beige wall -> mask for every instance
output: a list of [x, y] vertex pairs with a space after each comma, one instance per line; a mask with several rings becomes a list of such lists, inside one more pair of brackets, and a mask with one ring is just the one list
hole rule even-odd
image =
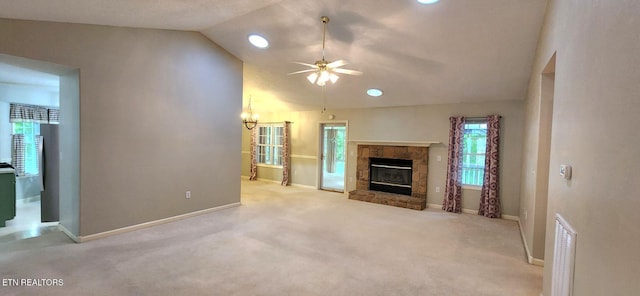
[[[526, 143], [536, 141], [540, 99], [541, 72], [556, 51], [555, 87], [554, 96], [546, 224], [544, 285], [543, 295], [550, 295], [554, 238], [554, 214], [561, 214], [577, 231], [574, 295], [636, 295], [640, 289], [640, 269], [637, 264], [640, 260], [640, 216], [637, 212], [640, 206], [637, 186], [640, 182], [640, 161], [636, 155], [640, 146], [637, 129], [640, 124], [640, 98], [640, 17], [640, 1], [551, 0], [541, 36], [527, 100]], [[535, 168], [536, 155], [525, 152], [523, 171], [523, 187], [533, 186], [535, 177], [526, 173]], [[567, 182], [557, 174], [561, 163], [573, 166], [573, 178]], [[522, 194], [521, 207], [530, 207], [536, 202], [530, 194]], [[526, 234], [531, 240], [532, 228]]]
[[[548, 186], [550, 174], [549, 169], [551, 132], [553, 121], [553, 105], [555, 74], [540, 72], [540, 85], [533, 90], [536, 99], [531, 99], [526, 101], [525, 133], [523, 149], [522, 178], [520, 212], [520, 220], [522, 231], [525, 236], [525, 243], [531, 260], [536, 260], [542, 264], [544, 260], [546, 228], [546, 219], [548, 192]], [[551, 58], [547, 65], [555, 65], [555, 59]]]
[[[328, 116], [334, 113], [336, 121], [348, 121], [348, 140], [409, 141], [437, 141], [442, 143], [430, 146], [428, 189], [427, 196], [429, 204], [442, 204], [445, 182], [449, 124], [449, 116], [462, 115], [471, 117], [498, 114], [502, 115], [501, 162], [501, 198], [503, 205], [503, 214], [517, 216], [519, 207], [520, 183], [524, 106], [522, 101], [510, 101], [508, 102], [490, 102], [478, 104], [452, 104], [386, 108], [330, 110], [323, 114], [319, 111], [270, 113], [260, 114], [262, 120], [267, 122], [288, 120], [294, 122], [291, 126], [292, 142], [292, 155], [305, 157], [292, 157], [292, 183], [316, 187], [318, 170], [317, 165], [317, 158], [319, 147], [319, 122], [330, 122]], [[478, 210], [480, 190], [463, 190], [463, 209]], [[249, 145], [250, 133], [245, 131], [243, 135], [243, 175], [248, 175], [249, 165]], [[355, 145], [350, 144], [348, 148], [347, 176], [355, 176]], [[280, 170], [277, 174], [259, 168], [258, 178], [281, 180]], [[347, 190], [355, 189], [355, 178], [347, 178]], [[436, 193], [435, 186], [440, 187], [441, 191]], [[441, 156], [442, 161], [437, 161], [437, 156]]]
[[[61, 167], [75, 171], [69, 177], [71, 183], [75, 177], [80, 184], [74, 188], [67, 188], [71, 195], [77, 194], [78, 202], [60, 206], [65, 215], [79, 215], [77, 227], [70, 222], [73, 233], [83, 236], [223, 205], [240, 202], [240, 127], [236, 121], [241, 109], [242, 75], [242, 63], [199, 33], [11, 20], [0, 19], [0, 53], [64, 65], [78, 69], [79, 79], [78, 142], [78, 170], [64, 164], [69, 159], [62, 159]], [[73, 107], [65, 106], [65, 98], [61, 98], [61, 114], [74, 113]], [[185, 190], [191, 190], [191, 199], [185, 199]]]

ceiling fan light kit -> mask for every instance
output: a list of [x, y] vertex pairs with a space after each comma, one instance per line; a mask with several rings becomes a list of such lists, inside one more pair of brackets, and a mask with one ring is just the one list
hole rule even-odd
[[290, 73], [288, 75], [312, 72], [305, 78], [311, 83], [320, 86], [325, 86], [329, 82], [334, 83], [340, 78], [336, 73], [351, 75], [362, 75], [362, 72], [353, 70], [338, 68], [348, 64], [346, 61], [342, 60], [331, 62], [325, 60], [325, 54], [326, 32], [327, 24], [330, 19], [326, 16], [322, 16], [320, 19], [323, 24], [322, 59], [317, 61], [313, 64], [298, 62], [294, 62], [311, 68], [313, 69], [309, 69]]

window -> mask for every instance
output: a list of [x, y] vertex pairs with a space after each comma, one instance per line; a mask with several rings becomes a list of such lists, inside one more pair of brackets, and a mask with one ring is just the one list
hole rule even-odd
[[257, 163], [261, 165], [277, 166], [282, 167], [282, 156], [281, 158], [283, 143], [283, 138], [284, 124], [258, 124], [257, 129], [258, 129], [256, 145], [256, 153]]
[[25, 175], [39, 175], [38, 160], [38, 153], [36, 143], [37, 139], [36, 138], [40, 133], [40, 124], [32, 122], [21, 122], [17, 123], [12, 123], [13, 134], [24, 134], [25, 152], [24, 160], [25, 162]]
[[484, 173], [487, 132], [487, 124], [486, 120], [466, 120], [464, 126], [463, 147], [462, 178], [462, 185], [475, 186], [483, 186]]

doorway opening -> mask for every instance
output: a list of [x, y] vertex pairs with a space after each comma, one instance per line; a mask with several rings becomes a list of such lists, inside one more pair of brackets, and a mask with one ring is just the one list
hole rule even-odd
[[[67, 228], [77, 234], [77, 226], [68, 222], [77, 223], [78, 219], [73, 205], [78, 199], [77, 194], [64, 194], [79, 187], [75, 179], [67, 177], [77, 171], [77, 152], [79, 133], [76, 127], [79, 101], [79, 75], [77, 70], [60, 65], [7, 55], [0, 54], [0, 141], [0, 161], [17, 165], [14, 159], [14, 147], [18, 147], [16, 159], [22, 159], [20, 166], [20, 174], [17, 178], [14, 171], [9, 172], [14, 178], [15, 183], [9, 199], [1, 199], [15, 202], [8, 204], [0, 204], [2, 207], [11, 205], [13, 209], [11, 217], [7, 216], [6, 227], [0, 227], [0, 243], [39, 236], [51, 232], [64, 230], [63, 221], [67, 224]], [[17, 117], [10, 121], [9, 114], [13, 104], [13, 108], [37, 108], [47, 110], [49, 120], [41, 118]], [[66, 115], [60, 117], [64, 122], [59, 122], [55, 113], [50, 110], [61, 110]], [[69, 182], [61, 182], [64, 178]]]
[[[52, 231], [57, 231], [58, 211], [57, 177], [58, 161], [52, 155], [58, 155], [57, 145], [58, 139], [57, 129], [59, 125], [55, 119], [51, 122], [39, 112], [37, 120], [26, 114], [9, 119], [10, 109], [17, 109], [16, 113], [24, 114], [34, 110], [59, 110], [59, 76], [0, 62], [0, 103], [0, 126], [4, 127], [0, 131], [0, 158], [2, 162], [21, 167], [20, 171], [14, 170], [7, 172], [14, 175], [13, 190], [5, 192], [0, 204], [5, 209], [9, 206], [13, 211], [12, 215], [2, 217], [6, 226], [0, 229], [0, 242], [6, 242], [18, 239], [34, 237]], [[13, 157], [21, 160], [19, 166]], [[54, 182], [55, 188], [47, 186]], [[12, 205], [5, 204], [12, 200]]]
[[533, 246], [533, 260], [541, 263], [544, 258], [546, 234], [547, 214], [548, 188], [550, 172], [550, 158], [552, 137], [553, 109], [555, 89], [555, 79], [556, 55], [555, 52], [545, 67], [541, 75], [540, 106], [539, 123], [537, 171], [535, 202], [534, 233]]
[[325, 190], [339, 192], [345, 192], [345, 186], [346, 151], [347, 135], [347, 122], [333, 123], [320, 123], [320, 141], [321, 145], [320, 150], [320, 189]]

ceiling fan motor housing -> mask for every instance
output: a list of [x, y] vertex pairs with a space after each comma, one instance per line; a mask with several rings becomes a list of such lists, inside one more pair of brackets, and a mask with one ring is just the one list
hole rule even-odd
[[315, 62], [315, 65], [321, 70], [326, 70], [329, 62], [325, 61], [327, 60], [322, 59]]

